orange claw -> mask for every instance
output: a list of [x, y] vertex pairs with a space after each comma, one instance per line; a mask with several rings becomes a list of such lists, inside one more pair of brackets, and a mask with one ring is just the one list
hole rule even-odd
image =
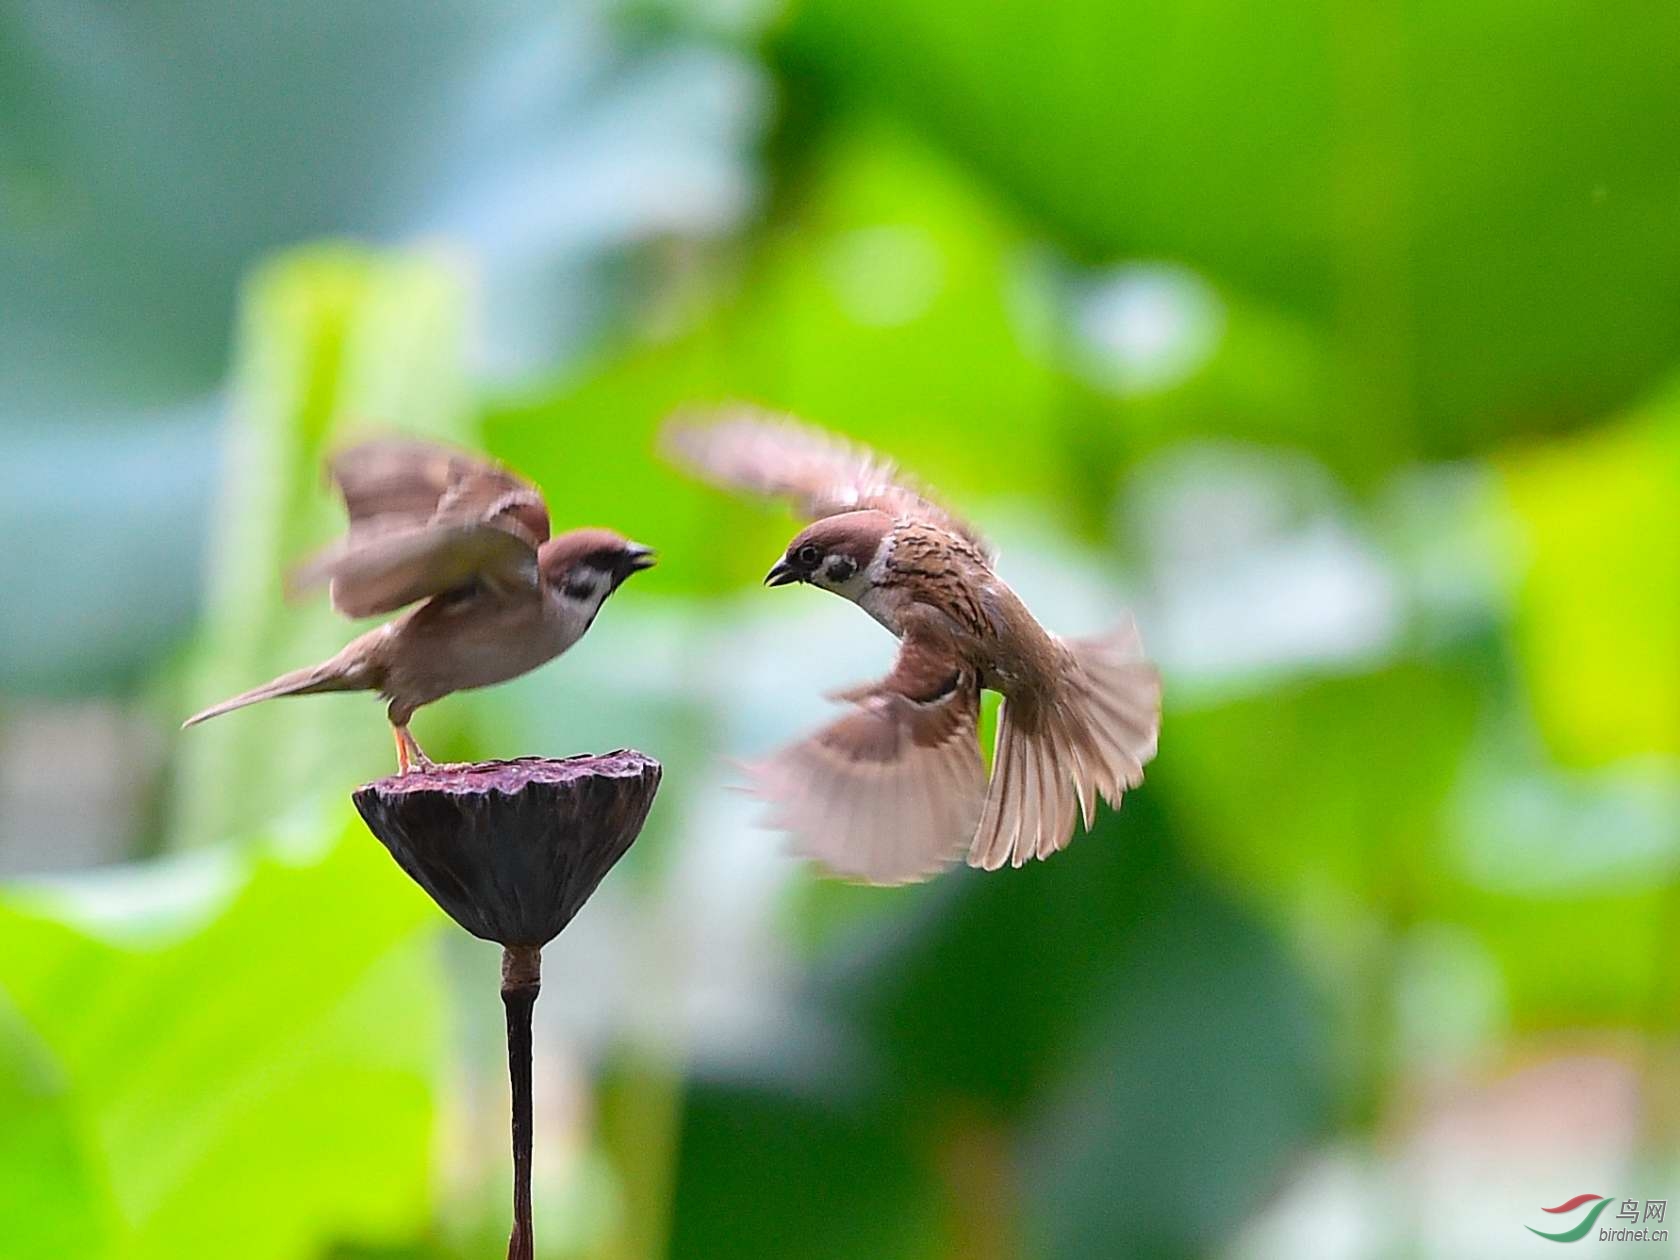
[[428, 769], [433, 764], [420, 747], [406, 725], [393, 727], [393, 733], [396, 741], [399, 767], [399, 774], [408, 773], [411, 768]]

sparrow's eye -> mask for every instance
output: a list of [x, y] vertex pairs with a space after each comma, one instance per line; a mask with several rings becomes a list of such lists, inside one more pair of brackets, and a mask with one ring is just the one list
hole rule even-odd
[[808, 568], [814, 568], [821, 559], [822, 552], [816, 545], [808, 543], [798, 549], [795, 558], [801, 566]]

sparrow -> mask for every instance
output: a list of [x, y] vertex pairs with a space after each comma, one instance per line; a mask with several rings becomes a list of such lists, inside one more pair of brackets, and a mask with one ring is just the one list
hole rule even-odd
[[[1071, 843], [1076, 812], [1089, 830], [1098, 795], [1116, 807], [1156, 753], [1162, 685], [1130, 618], [1097, 637], [1065, 639], [1046, 631], [994, 569], [995, 552], [972, 526], [937, 505], [885, 458], [782, 417], [739, 409], [718, 417], [675, 416], [665, 427], [665, 453], [717, 486], [788, 499], [808, 521], [764, 579], [767, 587], [807, 583], [851, 600], [901, 641], [887, 677], [830, 698], [851, 706], [841, 717], [750, 769], [752, 790], [772, 806], [767, 821], [791, 834], [795, 851], [848, 878], [881, 885], [925, 879], [966, 849], [969, 865], [989, 870], [1046, 857]], [[990, 780], [981, 761], [977, 734], [983, 688], [1002, 693]]]
[[298, 568], [288, 584], [293, 595], [327, 585], [332, 606], [351, 619], [387, 614], [412, 605], [404, 614], [358, 637], [321, 664], [301, 668], [197, 713], [183, 727], [274, 697], [348, 691], [376, 691], [387, 701], [400, 772], [432, 766], [408, 728], [415, 710], [452, 693], [508, 681], [560, 656], [584, 635], [604, 602], [630, 575], [655, 564], [654, 551], [604, 528], [581, 528], [551, 538], [548, 510], [538, 489], [493, 463], [446, 447], [409, 439], [377, 439], [345, 449], [327, 462], [327, 474], [342, 496], [350, 520], [347, 536]]

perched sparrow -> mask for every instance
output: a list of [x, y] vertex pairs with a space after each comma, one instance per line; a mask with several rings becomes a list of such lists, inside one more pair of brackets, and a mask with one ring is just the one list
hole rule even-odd
[[[701, 475], [725, 487], [787, 497], [812, 524], [797, 535], [764, 580], [770, 586], [807, 582], [854, 601], [902, 641], [897, 660], [884, 680], [833, 697], [855, 706], [846, 715], [754, 768], [755, 790], [772, 803], [771, 823], [792, 832], [797, 850], [842, 875], [880, 884], [925, 878], [967, 846], [969, 864], [989, 870], [1047, 856], [1070, 843], [1076, 810], [1089, 828], [1097, 794], [1116, 806], [1156, 753], [1161, 687], [1130, 619], [1105, 636], [1065, 640], [1045, 631], [993, 569], [993, 552], [973, 529], [924, 498], [888, 461], [782, 419], [737, 412], [711, 425], [677, 420], [667, 428], [668, 451]], [[982, 687], [1002, 693], [992, 777], [988, 786], [976, 739]]]
[[304, 565], [291, 579], [295, 591], [328, 583], [332, 607], [352, 618], [388, 613], [423, 600], [401, 616], [356, 638], [332, 659], [294, 671], [194, 715], [184, 727], [274, 697], [340, 691], [378, 691], [387, 701], [401, 771], [430, 764], [407, 727], [415, 710], [453, 692], [503, 682], [536, 668], [564, 652], [586, 632], [603, 602], [629, 575], [654, 564], [654, 552], [605, 529], [578, 529], [550, 539], [548, 511], [538, 490], [503, 469], [460, 452], [416, 441], [393, 439], [367, 442], [344, 451], [329, 462], [328, 471], [343, 497], [351, 523], [346, 538]]

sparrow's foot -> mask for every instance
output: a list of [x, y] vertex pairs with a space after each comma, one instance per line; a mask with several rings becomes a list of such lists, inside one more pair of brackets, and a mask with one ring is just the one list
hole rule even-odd
[[430, 770], [434, 764], [422, 750], [406, 725], [393, 727], [393, 732], [396, 744], [399, 774], [407, 774], [411, 769]]

